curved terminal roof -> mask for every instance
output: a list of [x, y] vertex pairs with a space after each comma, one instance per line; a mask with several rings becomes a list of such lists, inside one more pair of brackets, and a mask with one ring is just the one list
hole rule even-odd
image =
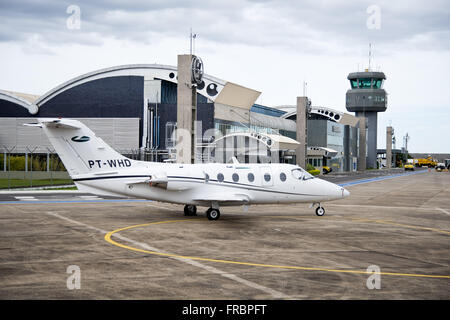
[[254, 139], [263, 144], [269, 149], [280, 150], [295, 150], [300, 144], [299, 142], [291, 138], [282, 135], [274, 134], [270, 134], [255, 132], [236, 132], [221, 137], [212, 143], [217, 143], [218, 141], [232, 137], [248, 137]]
[[[154, 64], [134, 64], [130, 65], [126, 65], [116, 66], [98, 70], [84, 74], [67, 81], [44, 94], [36, 102], [38, 108], [57, 95], [71, 88], [87, 82], [108, 77], [123, 76], [143, 76], [145, 80], [149, 80], [160, 79], [172, 82], [177, 84], [177, 68], [173, 66]], [[202, 84], [197, 87], [197, 92], [214, 101], [215, 99], [225, 86], [227, 82], [204, 73]]]
[[[52, 89], [39, 97], [28, 95], [17, 96], [7, 92], [2, 92], [3, 97], [28, 109], [31, 115], [38, 113], [40, 107], [56, 96], [72, 88], [91, 81], [112, 77], [125, 76], [140, 76], [147, 80], [163, 80], [177, 84], [178, 83], [177, 76], [177, 67], [157, 64], [134, 64], [130, 65], [123, 65], [106, 68], [90, 72], [71, 79]], [[212, 101], [228, 105], [246, 109], [250, 109], [260, 94], [260, 92], [217, 78], [204, 73], [202, 82], [197, 87], [197, 92]]]
[[[319, 115], [324, 118], [332, 121], [346, 125], [356, 126], [358, 119], [354, 116], [340, 111], [325, 107], [317, 106], [311, 106], [309, 113], [311, 114], [315, 114]], [[293, 116], [297, 114], [297, 107], [294, 105], [285, 105], [279, 106], [274, 108], [287, 112], [280, 117], [288, 119]]]
[[35, 100], [32, 98], [37, 96], [25, 94], [9, 92], [9, 91], [0, 90], [0, 99], [8, 101], [27, 109], [30, 114], [36, 114], [38, 111], [38, 107], [31, 101]]

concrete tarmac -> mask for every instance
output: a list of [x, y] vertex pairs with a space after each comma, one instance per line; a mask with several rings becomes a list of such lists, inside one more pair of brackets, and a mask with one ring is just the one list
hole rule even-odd
[[[352, 193], [348, 199], [323, 204], [326, 210], [325, 216], [318, 218], [308, 204], [253, 206], [246, 213], [239, 207], [223, 207], [220, 221], [208, 221], [204, 214], [205, 208], [200, 208], [198, 217], [183, 217], [183, 206], [145, 201], [76, 201], [58, 202], [29, 200], [1, 201], [0, 209], [0, 299], [450, 299], [450, 174], [433, 171], [345, 187]], [[80, 269], [80, 289], [67, 289], [75, 283], [72, 273], [66, 273], [70, 265]], [[21, 194], [17, 197], [33, 197], [39, 200], [39, 196]], [[370, 270], [379, 270], [380, 274], [366, 273]]]

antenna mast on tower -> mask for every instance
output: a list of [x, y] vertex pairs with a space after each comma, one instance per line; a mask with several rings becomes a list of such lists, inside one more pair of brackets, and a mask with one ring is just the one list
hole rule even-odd
[[192, 30], [192, 28], [190, 28], [190, 55], [194, 54], [195, 52], [195, 40], [197, 36], [198, 35], [194, 33], [193, 35]]

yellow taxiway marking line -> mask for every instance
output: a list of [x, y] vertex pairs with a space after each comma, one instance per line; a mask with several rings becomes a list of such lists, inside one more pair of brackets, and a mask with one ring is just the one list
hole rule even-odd
[[[168, 253], [158, 252], [136, 248], [122, 244], [111, 239], [114, 234], [119, 232], [136, 228], [160, 224], [174, 223], [178, 222], [197, 221], [197, 219], [183, 219], [181, 220], [171, 220], [149, 223], [130, 226], [114, 230], [106, 234], [104, 238], [106, 241], [116, 246], [126, 249], [138, 252], [161, 256], [202, 261], [230, 264], [250, 266], [271, 268], [300, 270], [311, 271], [320, 271], [338, 273], [361, 274], [374, 274], [370, 272], [359, 270], [350, 270], [332, 269], [312, 267], [290, 266], [254, 263], [228, 260], [215, 259], [181, 255]], [[450, 275], [437, 275], [415, 274], [404, 273], [384, 272], [379, 272], [375, 274], [383, 275], [430, 278], [439, 278], [450, 279]], [[437, 230], [442, 231], [442, 230], [431, 228], [425, 228], [419, 227], [420, 229], [433, 230], [431, 231]], [[371, 222], [378, 222], [383, 220], [373, 220], [361, 219]], [[395, 224], [402, 226], [406, 226], [408, 225]]]

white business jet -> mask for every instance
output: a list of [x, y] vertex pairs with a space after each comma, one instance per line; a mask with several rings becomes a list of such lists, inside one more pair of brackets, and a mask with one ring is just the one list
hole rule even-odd
[[204, 164], [179, 164], [138, 161], [126, 158], [114, 150], [80, 121], [68, 119], [56, 119], [40, 118], [37, 123], [25, 125], [42, 127], [77, 187], [81, 191], [99, 195], [141, 198], [185, 205], [184, 210], [185, 215], [196, 215], [197, 206], [210, 207], [206, 212], [208, 220], [217, 220], [220, 216], [219, 206], [232, 206], [260, 204], [312, 203], [311, 207], [317, 205], [316, 214], [323, 217], [325, 211], [320, 202], [345, 198], [350, 194], [346, 189], [334, 184], [314, 177], [298, 166], [286, 164], [241, 164], [235, 158], [233, 164], [208, 163]]

